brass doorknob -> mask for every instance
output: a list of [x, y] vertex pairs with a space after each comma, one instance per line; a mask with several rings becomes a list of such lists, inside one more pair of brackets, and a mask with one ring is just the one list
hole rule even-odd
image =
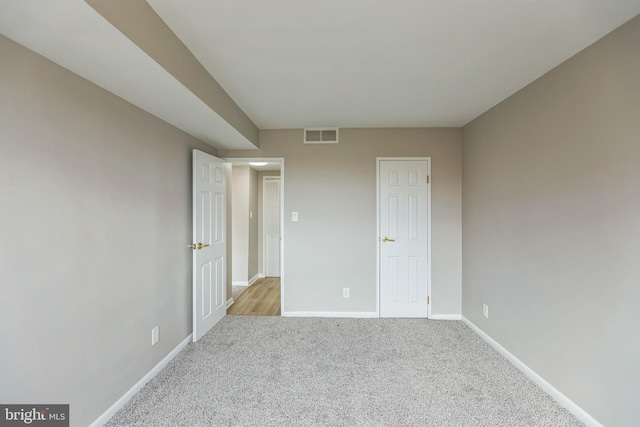
[[187, 246], [188, 247], [194, 250], [199, 250], [205, 247], [207, 247], [211, 245], [209, 244], [204, 244], [200, 242], [198, 244], [194, 243]]
[[382, 238], [382, 242], [395, 242], [395, 240], [393, 239], [389, 239], [389, 238], [385, 236], [385, 237]]

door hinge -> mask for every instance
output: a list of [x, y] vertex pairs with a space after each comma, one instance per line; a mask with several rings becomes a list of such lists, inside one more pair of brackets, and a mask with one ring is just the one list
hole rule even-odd
[[428, 296], [427, 299], [427, 304], [430, 304], [430, 296]]
[[429, 185], [430, 181], [430, 177], [428, 174], [426, 177], [426, 181]]

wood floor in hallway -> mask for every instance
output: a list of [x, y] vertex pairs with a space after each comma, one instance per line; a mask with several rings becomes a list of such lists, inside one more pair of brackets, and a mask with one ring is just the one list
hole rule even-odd
[[227, 314], [232, 315], [248, 315], [271, 316], [281, 316], [281, 310], [280, 278], [264, 278], [257, 281], [251, 286], [235, 300], [232, 306], [228, 308]]

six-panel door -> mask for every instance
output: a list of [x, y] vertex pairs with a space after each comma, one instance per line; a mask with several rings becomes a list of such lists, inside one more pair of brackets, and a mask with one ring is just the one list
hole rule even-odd
[[428, 261], [428, 160], [380, 160], [379, 169], [379, 221], [380, 317], [427, 317]]
[[193, 200], [194, 224], [193, 237], [196, 247], [193, 251], [193, 341], [198, 340], [221, 319], [226, 315], [226, 221], [225, 217], [226, 209], [226, 171], [224, 161], [200, 151], [194, 149], [193, 160]]

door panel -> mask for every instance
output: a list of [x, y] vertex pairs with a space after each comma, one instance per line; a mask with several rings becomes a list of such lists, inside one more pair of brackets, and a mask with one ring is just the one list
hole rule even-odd
[[197, 341], [222, 318], [226, 315], [226, 231], [225, 205], [226, 201], [226, 174], [224, 161], [200, 151], [194, 149], [193, 156], [193, 210], [194, 214], [193, 225], [193, 237], [195, 246], [193, 250], [193, 340]]
[[265, 177], [263, 188], [265, 213], [264, 219], [265, 241], [265, 273], [266, 277], [280, 277], [280, 249], [281, 245], [280, 216], [280, 178], [271, 178]]
[[428, 255], [428, 214], [429, 186], [427, 180], [429, 169], [428, 160], [379, 160], [379, 237], [380, 317], [427, 317], [428, 309], [427, 298], [429, 274]]
[[211, 286], [213, 282], [211, 272], [212, 262], [207, 262], [200, 267], [201, 273], [201, 280], [202, 284], [201, 289], [201, 307], [200, 316], [202, 320], [206, 320], [210, 316], [212, 312], [212, 299], [211, 295], [212, 293]]

